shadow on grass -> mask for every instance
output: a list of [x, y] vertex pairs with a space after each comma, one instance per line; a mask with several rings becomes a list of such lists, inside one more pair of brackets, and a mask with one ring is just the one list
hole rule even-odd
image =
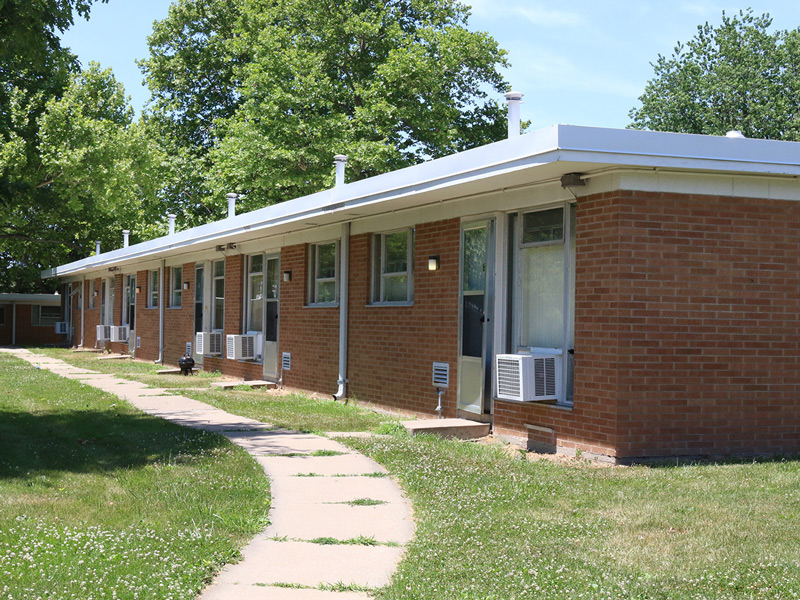
[[0, 478], [31, 478], [58, 471], [82, 473], [99, 472], [138, 467], [158, 462], [184, 460], [192, 455], [198, 455], [228, 443], [220, 436], [198, 430], [183, 428], [154, 417], [113, 411], [72, 410], [34, 413], [0, 409]]

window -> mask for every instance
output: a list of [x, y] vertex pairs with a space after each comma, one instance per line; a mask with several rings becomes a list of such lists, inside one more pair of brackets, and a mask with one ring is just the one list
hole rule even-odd
[[571, 350], [574, 346], [574, 284], [575, 262], [575, 207], [569, 206], [522, 214], [520, 241], [517, 269], [520, 292], [518, 298], [520, 315], [517, 322], [520, 347], [557, 348], [562, 350], [565, 393], [560, 401], [570, 403], [572, 399], [573, 364]]
[[89, 283], [89, 288], [88, 309], [95, 309], [96, 305], [95, 297], [97, 293], [96, 284], [96, 280], [91, 280]]
[[159, 301], [159, 269], [148, 271], [147, 300], [147, 308], [154, 308], [158, 307]]
[[61, 306], [32, 306], [32, 314], [33, 320], [32, 324], [36, 326], [54, 326], [57, 322], [61, 321]]
[[225, 271], [225, 265], [223, 260], [213, 262], [213, 293], [212, 322], [211, 327], [213, 331], [224, 331], [225, 283], [224, 277]]
[[263, 332], [264, 295], [264, 274], [263, 269], [264, 263], [264, 259], [263, 255], [249, 256], [249, 261], [247, 281], [247, 294], [248, 301], [246, 329], [248, 331]]
[[178, 266], [179, 267], [171, 267], [170, 272], [170, 308], [180, 308], [182, 305], [182, 267]]
[[372, 303], [405, 303], [413, 301], [413, 280], [412, 276], [413, 254], [413, 230], [407, 229], [402, 231], [380, 234], [376, 234], [373, 238], [373, 256]]
[[309, 304], [335, 304], [338, 299], [338, 241], [311, 245], [309, 271], [310, 275], [309, 288]]
[[4, 326], [5, 324], [5, 308], [4, 306], [0, 306], [0, 326]]

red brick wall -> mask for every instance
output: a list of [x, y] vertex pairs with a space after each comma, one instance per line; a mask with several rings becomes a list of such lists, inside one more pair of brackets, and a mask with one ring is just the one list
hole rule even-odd
[[140, 340], [140, 347], [135, 349], [135, 357], [138, 359], [154, 361], [159, 358], [159, 326], [160, 316], [158, 307], [147, 308], [148, 294], [148, 271], [137, 271], [136, 276], [136, 285], [141, 291], [136, 296], [135, 336]]
[[333, 394], [337, 391], [339, 332], [339, 307], [310, 308], [306, 306], [307, 282], [308, 244], [284, 247], [281, 252], [281, 271], [292, 271], [292, 281], [281, 282], [279, 315], [279, 352], [290, 352], [292, 357], [291, 370], [284, 372], [284, 382], [287, 386]]
[[[455, 416], [457, 387], [459, 262], [460, 220], [451, 220], [417, 225], [415, 230], [414, 267], [414, 306], [370, 306], [372, 234], [351, 237], [348, 376], [349, 380], [349, 394], [354, 397], [404, 411], [429, 415], [434, 414], [438, 399], [432, 384], [432, 362], [437, 361], [450, 363], [450, 387], [443, 396], [444, 416]], [[440, 255], [440, 270], [428, 271], [427, 262], [429, 255]]]
[[177, 361], [185, 354], [187, 342], [191, 342], [194, 348], [194, 263], [187, 263], [182, 265], [181, 288], [184, 281], [190, 283], [190, 289], [181, 291], [181, 308], [170, 308], [171, 294], [170, 267], [165, 268], [164, 299], [165, 303], [164, 316], [164, 365], [177, 366]]
[[[84, 321], [83, 325], [84, 329], [83, 341], [84, 347], [91, 348], [95, 346], [96, 342], [96, 327], [100, 325], [101, 289], [101, 278], [95, 279], [95, 288], [99, 294], [94, 297], [94, 308], [89, 308], [90, 304], [91, 290], [90, 280], [86, 280], [84, 284]], [[81, 340], [80, 329], [81, 325], [79, 320], [75, 321], [75, 338], [72, 345], [79, 345]]]
[[800, 451], [800, 376], [797, 369], [800, 341], [797, 316], [800, 312], [800, 210], [797, 203], [754, 199], [633, 192], [620, 192], [581, 199], [578, 209], [575, 358], [575, 409], [568, 413], [545, 407], [498, 404], [497, 424], [517, 433], [525, 422], [553, 428], [559, 443], [621, 457]]
[[[16, 331], [15, 342], [17, 346], [54, 345], [64, 345], [68, 343], [68, 336], [55, 333], [55, 325], [33, 326], [32, 321], [32, 306], [28, 304], [16, 304]], [[0, 345], [11, 345], [14, 314], [12, 305], [8, 303], [5, 307], [5, 317], [4, 324], [0, 325]]]

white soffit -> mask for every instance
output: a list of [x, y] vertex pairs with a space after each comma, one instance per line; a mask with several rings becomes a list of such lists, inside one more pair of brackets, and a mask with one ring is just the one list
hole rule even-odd
[[800, 176], [800, 143], [789, 142], [562, 125], [556, 125], [523, 135], [271, 206], [64, 265], [42, 272], [45, 278], [80, 274], [114, 265], [118, 266], [212, 248], [215, 244], [235, 240], [241, 241], [318, 227], [322, 225], [436, 203], [445, 200], [556, 179], [568, 172], [587, 172], [624, 167], [673, 169], [681, 171]]

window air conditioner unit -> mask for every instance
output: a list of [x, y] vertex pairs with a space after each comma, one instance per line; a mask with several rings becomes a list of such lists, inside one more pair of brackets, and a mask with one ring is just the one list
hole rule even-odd
[[561, 354], [501, 354], [496, 356], [496, 376], [497, 398], [507, 400], [528, 401], [558, 400], [561, 381]]
[[58, 334], [67, 334], [68, 332], [68, 322], [57, 322], [55, 325], [55, 333]]
[[111, 326], [110, 339], [111, 342], [127, 342], [129, 335], [129, 326]]
[[111, 331], [112, 327], [107, 325], [98, 325], [96, 331], [96, 335], [97, 341], [105, 341], [111, 339]]
[[256, 335], [227, 335], [227, 358], [235, 360], [252, 360], [256, 358]]
[[222, 352], [222, 332], [197, 332], [195, 344], [196, 353], [200, 355], [220, 355]]

